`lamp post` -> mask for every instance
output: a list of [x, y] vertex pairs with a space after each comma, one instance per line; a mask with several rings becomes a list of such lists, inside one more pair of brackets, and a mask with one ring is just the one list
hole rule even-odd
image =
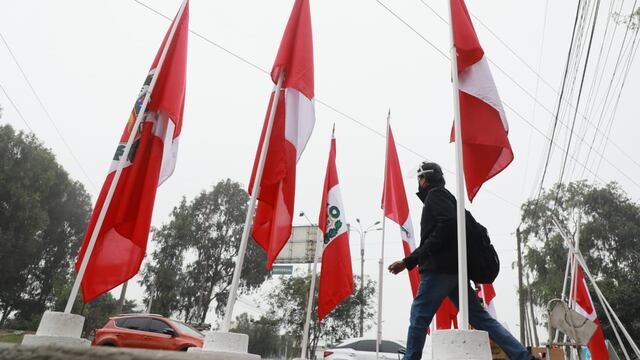
[[[360, 302], [361, 300], [360, 313], [359, 336], [363, 338], [363, 329], [364, 307], [364, 244], [366, 233], [373, 231], [379, 231], [383, 228], [379, 228], [371, 229], [380, 223], [380, 221], [377, 221], [364, 230], [363, 230], [361, 222], [359, 218], [356, 218], [359, 228], [353, 228], [353, 230], [359, 233], [360, 237], [361, 272], [360, 285]], [[349, 225], [349, 230], [352, 230], [350, 226]]]
[[[322, 245], [320, 229], [318, 228], [316, 233], [315, 250], [313, 256], [313, 269], [311, 275], [311, 281], [307, 303], [306, 319], [303, 331], [303, 338], [301, 346], [301, 359], [307, 359], [307, 349], [309, 337], [309, 332], [313, 302], [314, 298], [317, 269], [317, 260], [321, 252], [323, 244]], [[312, 227], [316, 227], [306, 215], [304, 211], [299, 212], [299, 217], [305, 217], [306, 219]]]

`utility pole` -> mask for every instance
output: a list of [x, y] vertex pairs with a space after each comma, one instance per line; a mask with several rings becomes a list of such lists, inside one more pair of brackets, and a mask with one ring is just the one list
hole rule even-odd
[[359, 228], [352, 227], [354, 228], [348, 227], [349, 231], [353, 230], [359, 233], [360, 237], [361, 270], [360, 275], [361, 275], [360, 284], [360, 311], [359, 332], [359, 336], [363, 338], [364, 307], [365, 305], [364, 290], [364, 251], [365, 239], [367, 232], [374, 231], [381, 231], [383, 228], [377, 228], [373, 229], [376, 225], [380, 224], [380, 220], [375, 222], [367, 228], [363, 229], [360, 219], [356, 217], [356, 221]]
[[528, 294], [527, 299], [528, 297], [529, 305], [530, 317], [532, 324], [533, 336], [532, 340], [533, 340], [532, 346], [539, 346], [539, 339], [536, 326], [537, 324], [534, 314], [534, 307], [532, 298], [531, 293], [530, 283], [529, 281], [529, 277], [527, 274], [527, 285], [528, 289], [527, 290]]
[[360, 276], [361, 274], [360, 283], [360, 315], [359, 332], [359, 336], [363, 338], [363, 329], [364, 307], [364, 232], [360, 232], [360, 243], [361, 265], [361, 269]]
[[524, 344], [526, 339], [525, 332], [526, 321], [525, 318], [525, 299], [523, 285], [523, 268], [522, 261], [521, 236], [519, 226], [516, 230], [517, 246], [517, 251], [518, 281], [519, 307], [520, 334], [520, 342]]
[[122, 285], [122, 287], [120, 297], [117, 305], [116, 314], [121, 314], [125, 300], [126, 293], [127, 289], [128, 281], [125, 281]]

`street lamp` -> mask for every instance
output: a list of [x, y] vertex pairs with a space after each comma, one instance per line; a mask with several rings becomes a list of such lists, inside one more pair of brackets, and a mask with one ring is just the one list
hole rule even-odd
[[312, 226], [316, 226], [308, 217], [304, 211], [301, 211], [299, 214], [300, 217], [304, 217], [309, 223]]
[[349, 231], [353, 230], [359, 233], [360, 237], [360, 243], [361, 265], [361, 277], [360, 282], [361, 294], [360, 321], [360, 325], [359, 329], [360, 337], [363, 337], [363, 328], [364, 306], [364, 247], [365, 237], [368, 232], [375, 231], [381, 231], [383, 228], [373, 228], [381, 223], [377, 221], [368, 227], [364, 230], [363, 230], [361, 222], [359, 218], [356, 218], [359, 228], [354, 228], [348, 227]]

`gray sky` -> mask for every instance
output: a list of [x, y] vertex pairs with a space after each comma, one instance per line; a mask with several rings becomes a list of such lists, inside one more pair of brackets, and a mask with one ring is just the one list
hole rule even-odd
[[[380, 203], [384, 162], [384, 134], [387, 109], [391, 107], [393, 128], [403, 171], [407, 174], [426, 158], [440, 163], [448, 170], [454, 170], [454, 147], [448, 141], [452, 120], [450, 65], [446, 58], [374, 0], [311, 0], [314, 41], [316, 97], [349, 117], [316, 103], [317, 125], [298, 167], [296, 213], [303, 210], [317, 222], [332, 123], [336, 123], [337, 161], [344, 204], [351, 223], [358, 217], [367, 225], [381, 219]], [[30, 1], [4, 0], [0, 5], [0, 29], [52, 118], [43, 112], [4, 45], [0, 44], [0, 82], [37, 136], [51, 149], [72, 177], [83, 182], [94, 200], [107, 172], [115, 146], [169, 22], [133, 0], [101, 1]], [[496, 283], [498, 316], [514, 333], [518, 333], [514, 233], [519, 221], [519, 206], [535, 189], [548, 142], [542, 134], [548, 134], [564, 68], [577, 1], [467, 1], [469, 8], [501, 41], [475, 19], [476, 30], [487, 56], [496, 64], [490, 65], [500, 94], [505, 103], [515, 160], [506, 170], [484, 186], [470, 207], [477, 219], [488, 227], [502, 262], [502, 271]], [[158, 191], [152, 224], [159, 226], [184, 194], [188, 199], [226, 177], [247, 184], [272, 84], [268, 75], [191, 33], [189, 41], [187, 93], [179, 156], [175, 173]], [[213, 42], [267, 71], [271, 66], [294, 0], [262, 1], [250, 0], [220, 1], [191, 0], [190, 28]], [[635, 202], [640, 197], [636, 110], [632, 94], [638, 94], [640, 76], [632, 66], [613, 124], [601, 166], [602, 145], [585, 160], [598, 117], [577, 120], [576, 131], [584, 141], [574, 139], [570, 152], [580, 163], [570, 160], [565, 180], [585, 178], [599, 182], [618, 181]], [[448, 27], [419, 0], [380, 0], [444, 53], [448, 53]], [[384, 337], [404, 338], [411, 299], [407, 275], [384, 275]], [[376, 232], [367, 235], [365, 273], [376, 279], [382, 233]], [[402, 257], [399, 232], [395, 224], [387, 222], [385, 265]], [[4, 107], [2, 121], [20, 129], [28, 129], [4, 93], [0, 91], [0, 104]], [[140, 0], [160, 12], [172, 18], [179, 7], [179, 0]], [[414, 224], [419, 225], [420, 204], [413, 194], [416, 184], [413, 175], [405, 178]], [[549, 166], [547, 185], [559, 178], [562, 152], [555, 148]], [[604, 1], [592, 52], [598, 54], [610, 1]], [[618, 27], [611, 57], [604, 73], [604, 84], [608, 83], [624, 28]], [[359, 240], [355, 234], [351, 240], [354, 272], [359, 272]], [[446, 0], [426, 2], [446, 18]], [[559, 124], [558, 146], [566, 148], [568, 130]], [[602, 101], [602, 89], [587, 103], [587, 84], [581, 107]], [[140, 301], [143, 289], [131, 285], [129, 297]], [[453, 172], [446, 173], [449, 189], [455, 192]], [[251, 308], [240, 302], [236, 314]], [[501, 43], [506, 43], [528, 66], [523, 63]], [[631, 3], [625, 2], [622, 13], [629, 13]], [[561, 120], [569, 125], [572, 118], [567, 115]], [[528, 94], [537, 95], [538, 106]], [[302, 225], [307, 221], [298, 217], [296, 223]], [[599, 132], [596, 141], [606, 138]], [[544, 79], [539, 81], [532, 68]]]

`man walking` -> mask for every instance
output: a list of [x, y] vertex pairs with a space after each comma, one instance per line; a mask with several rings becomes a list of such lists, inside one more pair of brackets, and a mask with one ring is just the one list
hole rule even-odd
[[[404, 360], [417, 360], [421, 359], [426, 337], [426, 331], [443, 299], [448, 296], [458, 307], [457, 242], [454, 236], [444, 236], [451, 233], [450, 226], [456, 222], [456, 198], [444, 187], [445, 182], [441, 168], [437, 163], [422, 162], [418, 170], [419, 190], [417, 194], [424, 205], [421, 220], [421, 237], [420, 246], [402, 260], [393, 263], [387, 268], [391, 273], [396, 274], [419, 265], [420, 279], [420, 287], [411, 307], [410, 322], [407, 339], [407, 346]], [[471, 287], [468, 292], [469, 296], [469, 322], [475, 329], [487, 331], [491, 337], [512, 360], [534, 360], [524, 347], [483, 308]]]

